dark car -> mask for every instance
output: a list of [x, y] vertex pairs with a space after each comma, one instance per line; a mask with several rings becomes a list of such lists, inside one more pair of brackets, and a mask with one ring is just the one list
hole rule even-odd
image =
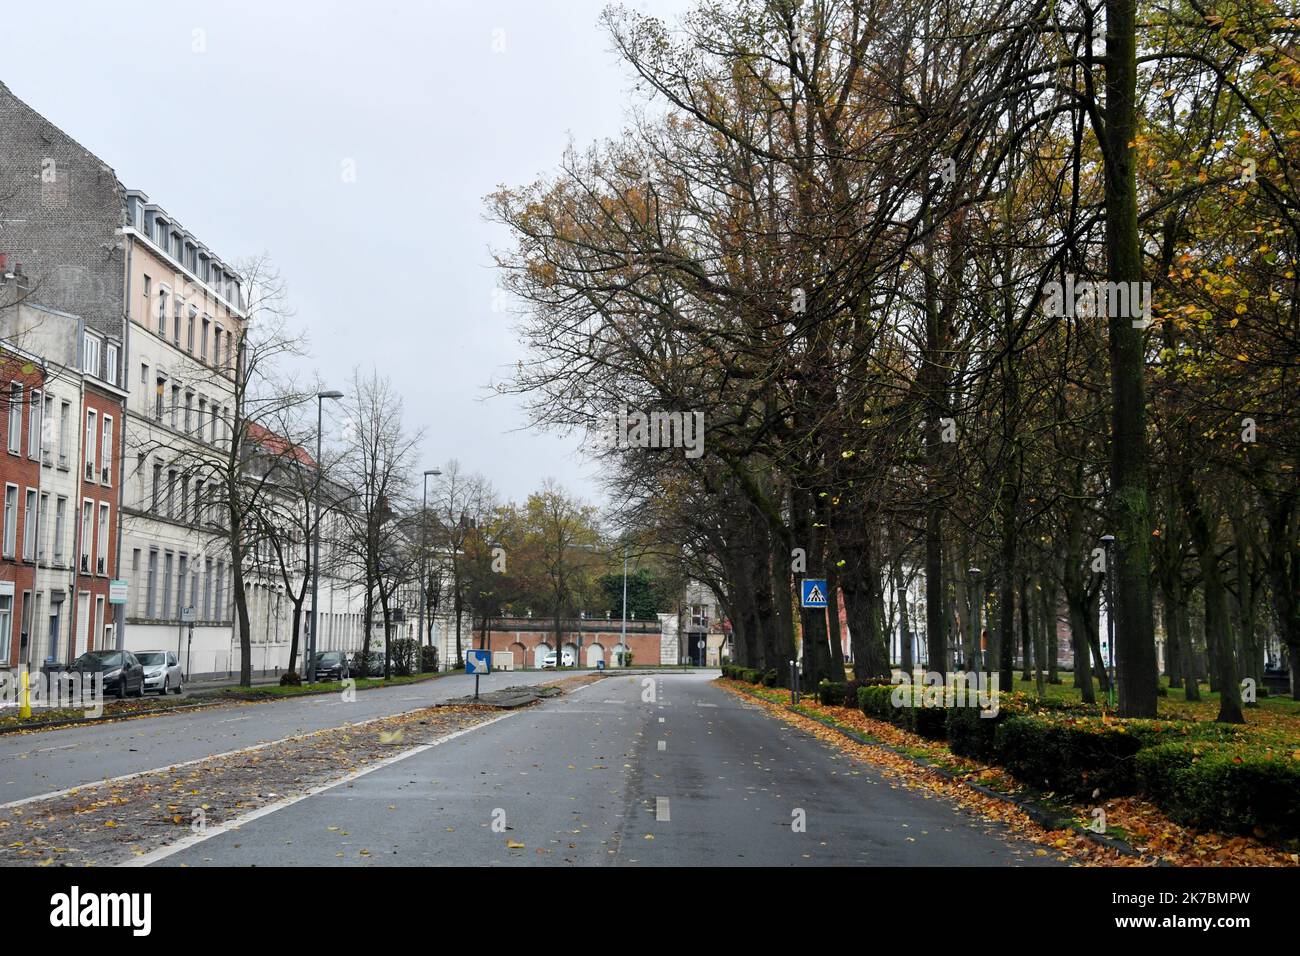
[[346, 657], [341, 651], [326, 651], [317, 653], [315, 664], [315, 680], [320, 681], [328, 681], [341, 680], [349, 676], [349, 665]]
[[97, 650], [84, 653], [70, 664], [69, 672], [83, 675], [102, 674], [104, 693], [123, 698], [129, 694], [143, 697], [145, 692], [145, 680], [144, 667], [130, 651]]

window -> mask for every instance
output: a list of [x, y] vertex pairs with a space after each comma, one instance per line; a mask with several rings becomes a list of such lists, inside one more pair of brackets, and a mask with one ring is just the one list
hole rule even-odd
[[220, 369], [222, 358], [222, 342], [223, 330], [220, 325], [217, 325], [214, 334], [214, 347], [213, 364]]
[[117, 344], [108, 344], [105, 349], [104, 380], [111, 385], [116, 386], [118, 379], [118, 360], [119, 350]]
[[164, 553], [162, 588], [162, 610], [161, 615], [163, 619], [171, 619], [171, 588], [173, 561], [173, 553], [169, 551]]
[[83, 363], [82, 371], [96, 377], [100, 377], [100, 357], [101, 343], [99, 338], [86, 332], [84, 336]]
[[165, 337], [166, 333], [166, 324], [168, 300], [168, 291], [164, 288], [159, 291], [159, 302], [157, 318], [157, 331], [159, 336]]
[[192, 355], [195, 347], [195, 334], [197, 318], [197, 310], [193, 307], [191, 307], [188, 314], [187, 335], [187, 349]]
[[187, 520], [190, 514], [190, 482], [189, 478], [183, 476], [181, 480], [181, 505], [179, 515], [180, 520], [184, 521]]
[[164, 417], [165, 395], [166, 377], [160, 374], [156, 379], [156, 385], [154, 403], [154, 416], [155, 420], [161, 423]]
[[198, 560], [196, 559], [193, 565], [190, 584], [190, 589], [189, 606], [197, 612], [199, 605], [200, 569]]
[[193, 520], [196, 525], [201, 525], [203, 522], [203, 499], [204, 485], [202, 481], [196, 481], [194, 486], [193, 511]]
[[23, 541], [23, 559], [29, 561], [35, 559], [37, 536], [37, 490], [28, 488], [25, 494], [24, 528]]
[[63, 401], [60, 406], [59, 433], [59, 449], [58, 466], [66, 470], [69, 466], [69, 462], [71, 433], [70, 426], [71, 406], [69, 402]]
[[92, 409], [87, 410], [85, 448], [85, 480], [94, 482], [96, 475], [96, 451], [98, 434], [97, 423], [97, 412]]
[[8, 594], [0, 595], [0, 646], [0, 660], [8, 661], [8, 653], [12, 635], [12, 616], [13, 594]]
[[175, 518], [176, 490], [177, 473], [175, 469], [168, 470], [168, 479], [166, 491], [167, 498], [166, 507], [166, 515], [170, 518]]
[[200, 355], [202, 359], [206, 360], [208, 356], [208, 343], [211, 321], [208, 316], [204, 316], [202, 322], [200, 345]]
[[146, 587], [145, 614], [147, 618], [155, 618], [158, 564], [158, 548], [150, 548], [148, 566], [148, 570]]
[[206, 417], [207, 400], [200, 396], [198, 400], [197, 436], [200, 441], [205, 440]]
[[84, 499], [82, 509], [80, 552], [80, 569], [82, 573], [90, 573], [91, 542], [94, 531], [93, 523], [93, 502]]
[[143, 277], [143, 296], [145, 307], [142, 318], [142, 322], [147, 324], [148, 315], [152, 300], [152, 281], [150, 276], [146, 274]]
[[8, 427], [8, 450], [14, 454], [20, 454], [22, 447], [22, 425], [23, 415], [24, 387], [21, 383], [13, 382], [11, 388]]
[[57, 496], [56, 503], [53, 550], [53, 557], [56, 564], [63, 565], [65, 558], [64, 545], [66, 536], [67, 524], [67, 511], [68, 499], [63, 496]]
[[33, 460], [38, 460], [40, 456], [41, 444], [41, 420], [43, 405], [42, 396], [40, 390], [32, 390], [28, 429], [28, 457]]
[[36, 538], [37, 560], [42, 562], [46, 560], [48, 552], [46, 540], [43, 535], [43, 527], [49, 508], [49, 493], [42, 492], [39, 498], [39, 505], [36, 518]]
[[178, 425], [178, 419], [180, 403], [180, 386], [173, 384], [171, 388], [171, 428], [176, 429]]
[[99, 506], [97, 546], [96, 551], [96, 573], [100, 575], [107, 575], [109, 560], [109, 537], [110, 505], [106, 502], [101, 502]]
[[162, 488], [161, 485], [162, 467], [161, 463], [155, 462], [153, 467], [151, 505], [152, 509], [156, 512], [160, 511], [162, 502], [161, 495]]
[[42, 463], [48, 466], [53, 463], [51, 455], [54, 423], [53, 410], [53, 398], [47, 394], [44, 399], [41, 420], [41, 435]]
[[215, 598], [214, 615], [213, 620], [225, 621], [224, 596], [225, 562], [220, 560], [217, 562], [215, 588]]
[[146, 458], [145, 453], [141, 452], [137, 454], [137, 463], [135, 472], [137, 484], [136, 491], [136, 503], [138, 507], [142, 508], [146, 507], [146, 475], [145, 464]]
[[202, 591], [202, 620], [212, 620], [211, 609], [212, 558], [206, 558], [204, 562], [204, 581]]
[[184, 309], [184, 301], [179, 297], [174, 297], [173, 334], [173, 340], [175, 345], [179, 347], [181, 343], [181, 322]]
[[185, 601], [188, 572], [188, 559], [186, 555], [181, 554], [178, 560], [177, 601], [177, 606], [178, 616], [185, 605]]
[[15, 553], [18, 498], [18, 488], [14, 485], [6, 485], [3, 521], [3, 557], [13, 558]]
[[192, 420], [192, 413], [195, 396], [193, 392], [187, 392], [185, 396], [184, 417], [183, 423], [185, 434], [191, 434], [193, 429]]
[[105, 485], [111, 485], [113, 433], [113, 417], [105, 415], [103, 419], [102, 432], [102, 441], [100, 455], [100, 481]]

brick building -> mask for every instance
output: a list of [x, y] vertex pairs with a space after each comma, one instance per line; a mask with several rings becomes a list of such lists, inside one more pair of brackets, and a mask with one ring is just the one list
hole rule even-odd
[[[507, 660], [514, 669], [538, 667], [545, 655], [557, 650], [557, 643], [561, 653], [567, 652], [582, 667], [597, 667], [599, 662], [610, 668], [619, 666], [619, 651], [631, 651], [633, 664], [676, 663], [676, 620], [670, 620], [665, 628], [662, 614], [660, 622], [627, 621], [625, 644], [622, 637], [622, 621], [607, 619], [571, 619], [563, 621], [561, 627], [562, 639], [557, 642], [553, 622], [535, 618], [499, 618], [489, 621], [488, 646], [493, 652], [494, 667]], [[665, 633], [671, 636], [672, 660], [663, 661]], [[467, 647], [479, 648], [479, 636], [476, 630]], [[508, 660], [497, 655], [509, 655]]]

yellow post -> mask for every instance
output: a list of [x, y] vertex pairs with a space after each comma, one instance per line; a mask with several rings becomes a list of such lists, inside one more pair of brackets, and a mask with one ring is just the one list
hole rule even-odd
[[21, 695], [20, 718], [31, 718], [29, 674], [27, 667], [23, 667], [21, 671]]

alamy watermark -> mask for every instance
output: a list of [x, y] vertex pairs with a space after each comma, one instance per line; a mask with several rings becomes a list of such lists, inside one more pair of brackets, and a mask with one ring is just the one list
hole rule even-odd
[[900, 673], [894, 676], [891, 702], [894, 707], [953, 708], [968, 707], [980, 709], [980, 717], [993, 718], [999, 713], [999, 673], [955, 672], [948, 681], [942, 672], [927, 672], [914, 682], [911, 675]]
[[[101, 717], [104, 711], [104, 674], [100, 672], [85, 672], [53, 670], [28, 674], [28, 704], [33, 709], [81, 709], [87, 718]], [[0, 708], [19, 707], [23, 704], [23, 692], [21, 684], [21, 672], [0, 674]]]
[[1133, 328], [1144, 329], [1151, 325], [1151, 283], [1143, 281], [1126, 282], [1081, 280], [1067, 272], [1063, 282], [1049, 281], [1042, 290], [1045, 297], [1044, 309], [1047, 315], [1058, 318], [1084, 317], [1089, 318], [1126, 318], [1132, 320]]
[[704, 453], [704, 413], [700, 411], [689, 412], [656, 410], [648, 412], [621, 405], [598, 429], [604, 444], [621, 449], [635, 448], [684, 449], [686, 459], [698, 459]]

